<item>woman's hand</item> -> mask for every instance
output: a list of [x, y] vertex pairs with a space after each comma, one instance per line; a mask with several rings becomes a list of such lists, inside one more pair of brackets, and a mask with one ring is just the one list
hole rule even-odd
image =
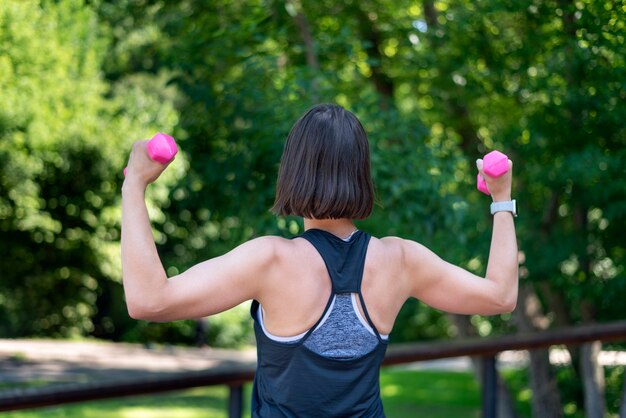
[[140, 140], [142, 141], [137, 141], [133, 144], [126, 171], [126, 176], [125, 181], [137, 182], [145, 188], [149, 184], [155, 181], [168, 166], [169, 162], [165, 164], [151, 160], [146, 147], [148, 140]]
[[486, 174], [483, 170], [483, 159], [476, 159], [476, 165], [480, 175], [485, 179], [488, 189], [494, 202], [501, 201], [507, 201], [511, 200], [512, 171], [513, 163], [509, 158], [508, 163], [509, 169], [502, 175], [498, 177], [492, 177]]

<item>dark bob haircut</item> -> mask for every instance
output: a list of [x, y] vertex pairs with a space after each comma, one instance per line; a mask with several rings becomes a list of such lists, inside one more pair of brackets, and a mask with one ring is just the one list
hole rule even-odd
[[339, 105], [321, 104], [310, 108], [294, 125], [286, 141], [280, 164], [277, 182], [275, 202], [272, 211], [281, 216], [294, 215], [312, 219], [366, 219], [371, 213], [374, 202], [374, 193], [370, 171], [369, 145], [366, 133], [356, 116]]

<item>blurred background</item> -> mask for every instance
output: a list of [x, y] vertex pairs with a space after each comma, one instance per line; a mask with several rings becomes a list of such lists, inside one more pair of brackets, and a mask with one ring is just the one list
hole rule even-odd
[[[626, 3], [622, 1], [572, 0], [501, 1], [377, 0], [316, 1], [292, 0], [48, 0], [0, 0], [0, 338], [98, 339], [149, 344], [197, 345], [197, 323], [190, 321], [156, 324], [129, 319], [124, 302], [120, 266], [120, 188], [131, 143], [160, 131], [174, 135], [182, 151], [146, 197], [160, 254], [170, 276], [253, 237], [268, 234], [291, 236], [302, 231], [301, 220], [271, 215], [278, 163], [286, 135], [297, 118], [314, 103], [331, 102], [345, 106], [360, 118], [370, 138], [377, 204], [372, 217], [358, 225], [376, 236], [393, 235], [420, 241], [447, 260], [484, 275], [490, 239], [489, 198], [475, 190], [475, 159], [496, 148], [514, 160], [514, 194], [520, 215], [516, 220], [520, 251], [520, 299], [515, 313], [491, 317], [446, 315], [412, 300], [404, 306], [391, 336], [392, 343], [533, 331], [626, 318], [626, 257]], [[594, 362], [594, 350], [569, 349], [573, 366], [554, 370], [545, 354], [532, 356], [535, 384], [551, 388], [555, 400], [582, 409], [584, 361]], [[207, 319], [206, 343], [213, 347], [237, 348], [254, 345], [247, 305]], [[624, 367], [603, 368], [609, 411], [617, 411]]]

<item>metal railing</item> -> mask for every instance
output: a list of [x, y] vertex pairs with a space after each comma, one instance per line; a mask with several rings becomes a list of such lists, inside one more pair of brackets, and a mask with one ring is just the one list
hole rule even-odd
[[[55, 385], [48, 387], [1, 390], [0, 395], [0, 411], [35, 408], [62, 404], [122, 397], [217, 385], [227, 385], [230, 389], [228, 408], [230, 418], [241, 417], [243, 408], [243, 385], [253, 379], [256, 366], [254, 362], [243, 362], [230, 361], [202, 371], [171, 374], [165, 376], [145, 377], [122, 381]], [[481, 357], [483, 374], [482, 396], [483, 418], [496, 418], [497, 388], [496, 355], [501, 352], [512, 350], [530, 350], [559, 345], [571, 346], [596, 341], [626, 341], [626, 320], [602, 324], [595, 324], [564, 328], [529, 334], [519, 334], [497, 337], [441, 341], [393, 345], [389, 347], [383, 366], [430, 360], [466, 356]]]

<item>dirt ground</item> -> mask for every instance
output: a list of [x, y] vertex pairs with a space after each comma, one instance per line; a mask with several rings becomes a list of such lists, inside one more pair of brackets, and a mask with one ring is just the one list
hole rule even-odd
[[78, 341], [38, 340], [22, 340], [0, 339], [0, 384], [6, 387], [17, 386], [25, 382], [60, 383], [75, 383], [132, 378], [142, 376], [204, 370], [227, 363], [255, 364], [256, 360], [256, 352], [252, 349], [240, 351], [230, 350], [163, 346], [147, 347], [141, 345], [118, 343]]
[[[144, 376], [204, 370], [229, 364], [252, 365], [256, 362], [256, 353], [254, 348], [240, 351], [219, 349], [164, 346], [146, 346], [135, 344], [115, 343], [95, 341], [38, 340], [0, 339], [0, 385], [4, 387], [19, 386], [25, 382], [58, 383], [76, 383], [133, 378]], [[471, 366], [469, 358], [465, 357], [407, 364], [395, 367], [418, 369], [468, 370]], [[525, 367], [528, 360], [527, 352], [505, 352], [498, 355], [498, 367]], [[599, 359], [600, 363], [606, 365], [626, 364], [626, 352], [602, 352]], [[553, 349], [550, 356], [553, 364], [570, 362], [566, 350]]]

